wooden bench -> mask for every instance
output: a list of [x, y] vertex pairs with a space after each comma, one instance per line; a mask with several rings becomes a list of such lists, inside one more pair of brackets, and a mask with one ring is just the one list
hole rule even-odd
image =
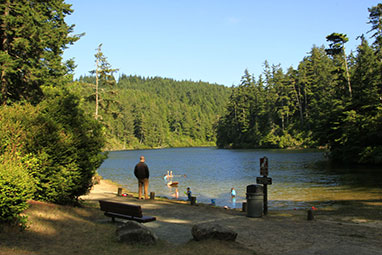
[[156, 217], [148, 216], [143, 216], [141, 207], [142, 206], [123, 203], [109, 201], [103, 200], [99, 200], [100, 205], [100, 209], [105, 212], [104, 215], [110, 217], [112, 217], [112, 221], [115, 222], [115, 218], [119, 218], [137, 221], [137, 222], [144, 223], [154, 221], [156, 220]]

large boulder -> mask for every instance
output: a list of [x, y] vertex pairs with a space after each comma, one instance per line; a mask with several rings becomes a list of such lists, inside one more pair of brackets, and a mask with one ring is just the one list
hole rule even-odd
[[191, 231], [192, 233], [193, 238], [197, 241], [208, 239], [215, 239], [229, 241], [235, 241], [237, 236], [237, 233], [232, 230], [228, 228], [215, 223], [202, 223], [193, 226]]
[[127, 221], [127, 222], [117, 227], [116, 233], [118, 241], [123, 242], [129, 244], [136, 244], [151, 245], [156, 243], [158, 239], [158, 237], [149, 229], [142, 224], [134, 221]]

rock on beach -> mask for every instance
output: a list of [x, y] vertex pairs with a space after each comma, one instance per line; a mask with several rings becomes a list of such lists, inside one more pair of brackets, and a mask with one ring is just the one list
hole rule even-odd
[[158, 237], [149, 229], [142, 224], [139, 223], [134, 221], [127, 221], [127, 222], [121, 225], [117, 228], [116, 233], [118, 241], [123, 242], [129, 244], [135, 244], [152, 245], [156, 243], [158, 239]]
[[202, 223], [193, 226], [191, 231], [192, 233], [193, 238], [197, 241], [208, 239], [215, 239], [227, 241], [235, 241], [237, 236], [237, 233], [232, 230], [228, 228], [215, 223]]

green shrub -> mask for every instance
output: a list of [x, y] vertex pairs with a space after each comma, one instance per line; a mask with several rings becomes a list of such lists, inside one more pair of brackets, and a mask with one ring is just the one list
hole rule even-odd
[[28, 104], [22, 105], [4, 106], [0, 107], [0, 157], [7, 152], [16, 154], [25, 167], [25, 171], [35, 179], [36, 187], [34, 195], [35, 199], [64, 204], [76, 203], [79, 196], [86, 194], [93, 185], [92, 178], [96, 170], [107, 156], [101, 152], [105, 142], [101, 125], [95, 120], [83, 112], [78, 105], [79, 99], [66, 91], [55, 89], [45, 92], [47, 98], [35, 107]]
[[32, 161], [27, 159], [23, 161], [21, 156], [26, 143], [27, 129], [29, 125], [31, 117], [35, 115], [34, 107], [27, 106], [16, 105], [12, 107], [3, 105], [0, 109], [0, 222], [21, 224], [22, 228], [26, 226], [26, 218], [19, 215], [28, 207], [27, 200], [32, 198], [35, 191], [35, 181], [31, 176], [28, 169], [32, 168]]
[[5, 157], [0, 158], [0, 222], [20, 224], [22, 228], [26, 228], [26, 216], [19, 215], [28, 207], [27, 201], [33, 197], [34, 190], [34, 180], [28, 173], [21, 163], [17, 160], [10, 160], [7, 154], [7, 158], [8, 159], [4, 160]]
[[37, 127], [28, 135], [27, 151], [35, 155], [40, 159], [42, 166], [35, 171], [35, 176], [39, 179], [37, 195], [38, 199], [63, 204], [75, 203], [79, 196], [86, 194], [92, 186], [92, 179], [96, 170], [102, 163], [107, 155], [101, 153], [105, 143], [104, 137], [102, 133], [102, 127], [99, 122], [84, 113], [79, 106], [79, 98], [65, 91], [59, 90], [46, 91], [48, 98], [41, 103], [38, 117], [34, 121], [36, 122], [32, 126]]

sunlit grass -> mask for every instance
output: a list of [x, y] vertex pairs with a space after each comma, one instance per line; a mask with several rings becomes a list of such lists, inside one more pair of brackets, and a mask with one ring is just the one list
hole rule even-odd
[[82, 208], [77, 208], [38, 202], [31, 202], [31, 206], [25, 213], [29, 219], [29, 226], [26, 231], [20, 232], [17, 228], [7, 227], [0, 228], [0, 255], [7, 254], [17, 255], [32, 254], [49, 254], [53, 255], [66, 254], [95, 254], [99, 255], [108, 254], [199, 254], [253, 254], [253, 252], [245, 249], [235, 242], [221, 242], [217, 241], [195, 242], [192, 241], [178, 247], [160, 240], [155, 246], [132, 246], [117, 242], [115, 234], [116, 225], [111, 223], [109, 219], [105, 219], [103, 213], [94, 204], [88, 203]]

